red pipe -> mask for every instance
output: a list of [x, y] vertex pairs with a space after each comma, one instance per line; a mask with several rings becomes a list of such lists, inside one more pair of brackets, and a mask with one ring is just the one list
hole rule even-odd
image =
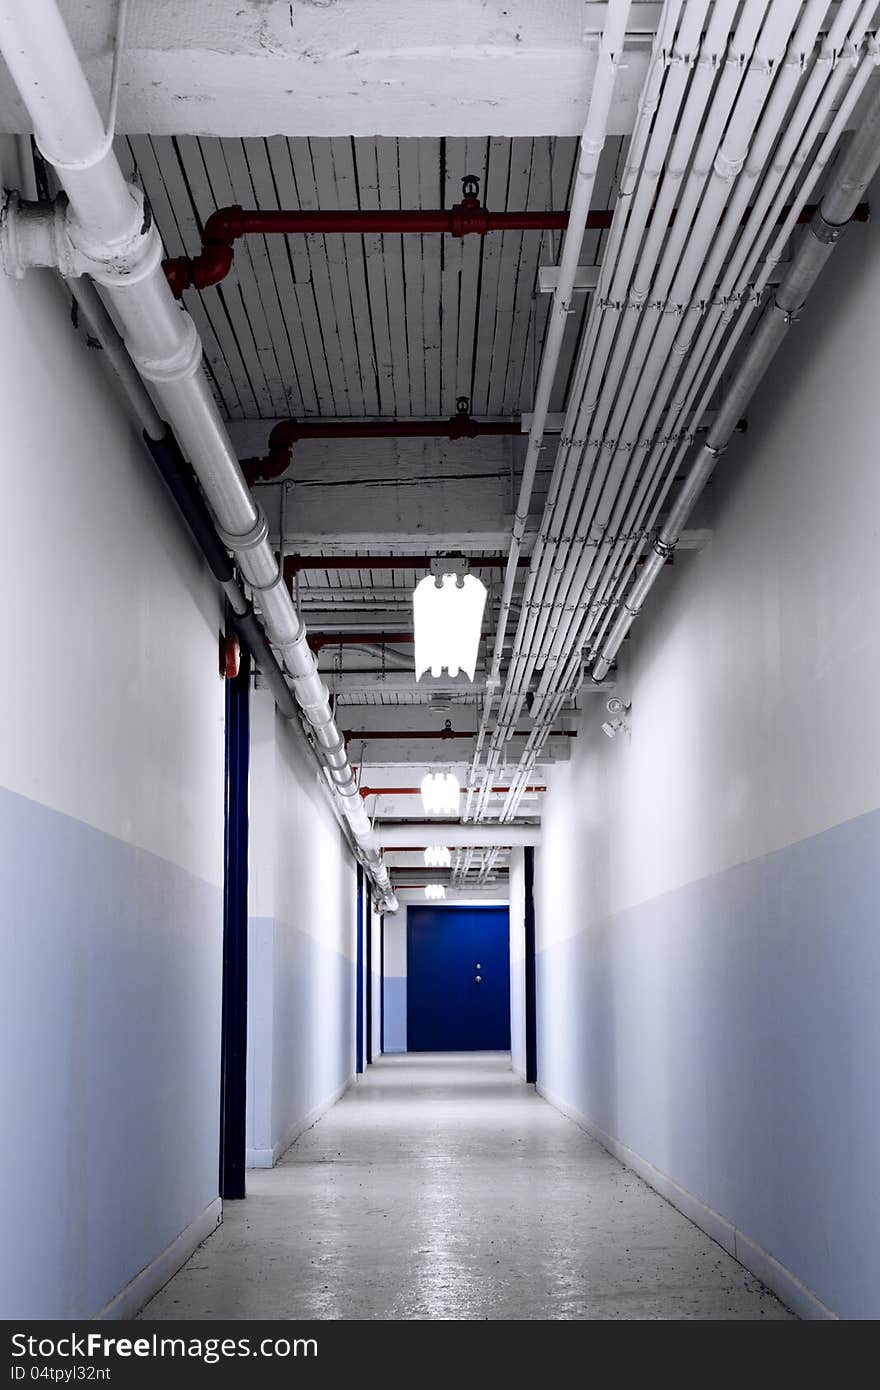
[[343, 736], [346, 743], [350, 741], [401, 740], [433, 740], [472, 739], [476, 737], [476, 731], [462, 732], [456, 732], [448, 724], [443, 729], [411, 731], [407, 730], [359, 730], [343, 732]]
[[[565, 230], [570, 216], [567, 211], [528, 212], [524, 211], [491, 212], [478, 201], [476, 180], [465, 180], [465, 197], [449, 209], [380, 211], [356, 209], [340, 211], [266, 210], [243, 209], [239, 204], [218, 209], [208, 218], [202, 233], [202, 250], [195, 256], [166, 259], [163, 264], [171, 289], [178, 299], [187, 288], [204, 289], [223, 280], [233, 265], [234, 241], [249, 234], [294, 234], [439, 233], [461, 237], [501, 231]], [[585, 230], [603, 230], [611, 226], [613, 209], [590, 211], [585, 224]], [[816, 205], [806, 205], [798, 216], [799, 223], [810, 221]], [[867, 221], [868, 204], [859, 204], [853, 220]], [[778, 220], [783, 221], [791, 209], [784, 207]], [[751, 211], [745, 210], [743, 223]]]
[[471, 439], [487, 436], [516, 436], [522, 433], [520, 420], [486, 422], [473, 420], [468, 413], [466, 400], [461, 397], [457, 414], [444, 420], [365, 420], [332, 421], [290, 419], [278, 422], [270, 433], [266, 457], [242, 460], [241, 466], [249, 485], [259, 480], [268, 481], [281, 476], [290, 465], [293, 444], [305, 439], [330, 439], [349, 438], [364, 439], [445, 437], [451, 440]]
[[[440, 730], [421, 730], [417, 731], [401, 730], [392, 731], [382, 730], [355, 730], [343, 732], [344, 742], [355, 741], [369, 742], [379, 740], [414, 740], [472, 739], [476, 737], [476, 731], [457, 732], [448, 726]], [[576, 731], [560, 730], [551, 734], [551, 737], [576, 737]], [[532, 730], [515, 730], [513, 736], [527, 738]]]
[[[430, 555], [347, 555], [309, 556], [295, 553], [284, 556], [284, 580], [289, 583], [300, 572], [338, 569], [345, 570], [430, 570], [431, 560], [437, 557]], [[482, 568], [506, 568], [507, 556], [490, 556], [468, 555], [471, 569]], [[518, 560], [519, 567], [528, 567], [530, 557], [521, 555]]]
[[[422, 790], [418, 787], [363, 787], [359, 789], [361, 796], [365, 798], [371, 795], [420, 795]], [[546, 785], [536, 785], [527, 787], [523, 790], [527, 792], [546, 792]], [[510, 791], [510, 786], [493, 786], [489, 790], [494, 793], [501, 793]], [[461, 794], [465, 796], [467, 788], [461, 788]]]
[[317, 652], [326, 646], [392, 643], [409, 644], [414, 643], [414, 634], [410, 632], [364, 631], [348, 631], [346, 632], [315, 632], [308, 635], [308, 643], [313, 651]]

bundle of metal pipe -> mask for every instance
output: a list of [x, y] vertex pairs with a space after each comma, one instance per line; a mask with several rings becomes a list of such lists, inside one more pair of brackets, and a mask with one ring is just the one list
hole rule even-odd
[[[492, 780], [530, 688], [534, 729], [513, 776], [501, 819], [512, 816], [563, 697], [581, 682], [584, 660], [601, 654], [592, 675], [603, 678], [640, 602], [668, 555], [701, 484], [693, 471], [631, 593], [626, 594], [694, 437], [684, 425], [705, 409], [798, 220], [876, 63], [876, 45], [868, 30], [875, 4], [845, 0], [831, 14], [826, 37], [816, 46], [828, 0], [768, 4], [765, 0], [720, 0], [708, 15], [705, 0], [665, 5], [662, 40], [658, 34], [595, 297], [575, 372], [538, 540], [533, 550], [511, 662], [484, 766], [472, 767], [470, 813], [478, 817], [486, 811], [483, 789]], [[700, 454], [703, 475], [749, 396], [740, 391], [719, 411]], [[857, 178], [846, 206], [854, 210], [866, 181]]]
[[41, 155], [54, 168], [69, 200], [63, 219], [54, 214], [52, 241], [62, 265], [72, 274], [90, 273], [111, 300], [128, 354], [152, 392], [193, 467], [224, 544], [234, 555], [241, 575], [257, 596], [264, 623], [292, 680], [294, 697], [306, 716], [328, 778], [381, 901], [387, 907], [395, 902], [390, 880], [374, 838], [316, 661], [269, 542], [266, 520], [252, 498], [201, 364], [202, 346], [192, 320], [176, 303], [162, 268], [162, 247], [154, 224], [146, 214], [140, 191], [126, 183], [55, 0], [6, 0], [0, 7], [0, 49], [32, 118]]

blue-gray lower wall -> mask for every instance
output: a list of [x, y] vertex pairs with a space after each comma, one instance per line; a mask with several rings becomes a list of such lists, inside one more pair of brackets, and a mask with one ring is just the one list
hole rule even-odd
[[300, 1132], [340, 1095], [352, 1079], [354, 1066], [355, 964], [350, 958], [312, 936], [274, 918], [251, 917], [249, 931], [248, 1165], [269, 1167]]
[[0, 1316], [7, 1318], [88, 1318], [102, 1308], [216, 1199], [218, 1186], [222, 889], [190, 875], [176, 865], [12, 792], [0, 788], [0, 886], [2, 954], [0, 1036], [4, 1131], [0, 1153], [3, 1237], [0, 1258]]
[[800, 843], [648, 901], [542, 951], [538, 957], [539, 1085], [717, 1211], [771, 1255], [840, 1317], [880, 1318], [880, 1204], [876, 1193], [880, 1143], [880, 811], [855, 819]]
[[384, 1053], [398, 1053], [405, 1052], [407, 1048], [407, 976], [386, 976], [384, 982]]

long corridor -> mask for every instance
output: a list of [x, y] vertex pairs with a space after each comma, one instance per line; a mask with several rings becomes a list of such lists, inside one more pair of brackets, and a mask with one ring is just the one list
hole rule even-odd
[[223, 1224], [143, 1311], [143, 1319], [357, 1318], [534, 1319], [742, 1319], [791, 1317], [783, 1305], [737, 1262], [513, 1073], [506, 1054], [414, 1054], [381, 1057], [337, 1105], [294, 1143], [274, 1169], [249, 1172], [247, 1200], [225, 1204]]

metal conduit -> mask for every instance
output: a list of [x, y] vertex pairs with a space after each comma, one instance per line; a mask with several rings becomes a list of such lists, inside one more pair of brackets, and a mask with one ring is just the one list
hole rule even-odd
[[[569, 630], [556, 644], [558, 658], [567, 647], [565, 666], [531, 642], [514, 644], [522, 659], [512, 664], [486, 768], [487, 781], [522, 702], [522, 674], [540, 659], [544, 670], [530, 707], [536, 726], [514, 773], [502, 820], [514, 814], [518, 799], [567, 691], [580, 683], [581, 645], [591, 630], [607, 630], [615, 618], [612, 575], [629, 578], [640, 560], [644, 534], [652, 529], [692, 438], [673, 438], [683, 419], [692, 418], [698, 391], [704, 410], [717, 381], [715, 369], [704, 393], [707, 369], [720, 360], [722, 371], [751, 312], [750, 296], [762, 291], [821, 171], [837, 144], [873, 63], [876, 46], [866, 32], [876, 5], [844, 0], [833, 14], [818, 56], [812, 50], [828, 4], [810, 0], [803, 7], [759, 6], [768, 16], [765, 27], [751, 36], [763, 43], [777, 35], [764, 55], [777, 79], [768, 83], [756, 70], [733, 117], [745, 135], [744, 156], [731, 148], [731, 123], [715, 171], [722, 178], [744, 172], [733, 188], [682, 317], [671, 355], [657, 352], [658, 336], [651, 348], [664, 368], [652, 400], [636, 386], [635, 403], [626, 407], [633, 421], [615, 438], [609, 429], [611, 447], [646, 442], [649, 457], [646, 468], [634, 470], [635, 456], [617, 463], [613, 510], [605, 526], [588, 533], [592, 553], [576, 573], [587, 576], [585, 588], [576, 592], [559, 569], [554, 571]], [[616, 219], [612, 227], [593, 314], [613, 324], [609, 312], [619, 300], [609, 283], [617, 254], [631, 258], [647, 223], [634, 217], [647, 166], [641, 166], [637, 135], [651, 121], [654, 133], [663, 124], [661, 88], [649, 70]], [[595, 408], [595, 398], [584, 390], [591, 360], [607, 363], [610, 341], [600, 353], [589, 323], [584, 353], [576, 367], [567, 419], [523, 602], [521, 624], [535, 625], [547, 611], [548, 587], [533, 583], [545, 541], [571, 532], [572, 524], [547, 525], [547, 517], [559, 494], [559, 468], [575, 439], [596, 433], [577, 414]], [[782, 219], [765, 268], [753, 287], [754, 269], [768, 235]], [[781, 27], [796, 17], [798, 22], [783, 61], [779, 62]], [[727, 324], [743, 303], [748, 305], [729, 344], [721, 346]], [[694, 228], [710, 226], [708, 201], [695, 210]], [[831, 115], [831, 125], [815, 156], [816, 141]], [[762, 81], [768, 93], [766, 104], [754, 101]], [[606, 378], [616, 392], [621, 382], [609, 368]], [[713, 285], [726, 256], [727, 265], [719, 287]], [[705, 311], [705, 321], [692, 352], [694, 334]], [[685, 20], [700, 6], [687, 5]]]
[[746, 353], [728, 389], [708, 437], [694, 461], [657, 540], [648, 564], [627, 596], [622, 609], [593, 667], [592, 678], [597, 681], [603, 679], [668, 555], [674, 550], [680, 531], [733, 433], [732, 423], [748, 403], [833, 250], [859, 198], [880, 166], [880, 87], [870, 109], [853, 138], [833, 184], [822, 201], [807, 234], [797, 247], [790, 268], [766, 307]]
[[222, 542], [234, 553], [242, 576], [258, 596], [265, 624], [293, 681], [294, 696], [307, 717], [335, 792], [381, 900], [390, 905], [394, 900], [390, 880], [374, 838], [314, 655], [308, 647], [306, 627], [294, 606], [270, 545], [266, 520], [252, 498], [201, 365], [202, 345], [191, 318], [175, 302], [162, 267], [162, 245], [138, 189], [127, 185], [55, 0], [4, 0], [0, 5], [0, 49], [32, 118], [40, 153], [55, 169], [70, 202], [58, 234], [67, 263], [75, 262], [75, 273], [89, 272], [105, 289], [118, 318], [126, 348], [142, 377], [151, 384], [158, 406], [189, 457], [216, 520]]
[[[504, 579], [491, 668], [479, 730], [469, 776], [465, 818], [469, 818], [477, 771], [497, 686], [516, 577], [548, 412], [576, 275], [582, 240], [582, 231], [590, 206], [600, 157], [606, 138], [608, 116], [618, 69], [623, 51], [631, 0], [623, 0], [609, 8], [599, 47], [596, 70], [586, 121], [582, 136], [574, 191], [559, 264], [559, 274], [550, 309], [535, 394], [531, 424]], [[495, 764], [489, 758], [486, 776]]]

